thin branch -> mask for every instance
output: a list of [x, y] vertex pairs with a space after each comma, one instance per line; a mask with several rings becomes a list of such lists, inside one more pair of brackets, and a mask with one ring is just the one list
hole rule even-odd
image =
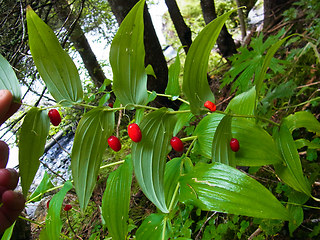
[[196, 240], [200, 239], [201, 233], [203, 230], [205, 226], [210, 220], [217, 212], [213, 212], [210, 217], [206, 219], [206, 220], [201, 227], [201, 228], [198, 233], [195, 239]]
[[258, 236], [262, 231], [262, 229], [261, 228], [257, 228], [255, 231], [255, 233], [254, 231], [248, 239], [249, 240], [251, 240]]

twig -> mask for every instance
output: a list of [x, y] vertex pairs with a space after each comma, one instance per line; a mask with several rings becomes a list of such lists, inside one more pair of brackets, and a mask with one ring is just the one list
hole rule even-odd
[[71, 224], [71, 220], [70, 222], [68, 211], [66, 213], [67, 217], [67, 221], [70, 228], [73, 233], [78, 239], [82, 240], [82, 238], [76, 234], [76, 233], [73, 228]]
[[202, 232], [205, 226], [208, 222], [209, 220], [210, 222], [210, 219], [218, 212], [213, 212], [210, 217], [206, 219], [206, 220], [201, 227], [195, 239], [196, 240], [200, 239], [201, 232]]
[[54, 171], [45, 163], [43, 161], [39, 160], [41, 164], [42, 164], [51, 172], [55, 175], [59, 177], [65, 182], [66, 182], [66, 179], [65, 178]]
[[248, 239], [248, 240], [252, 240], [253, 239], [257, 236], [262, 232], [262, 229], [260, 228], [258, 228], [254, 231], [256, 232], [253, 232], [249, 238]]

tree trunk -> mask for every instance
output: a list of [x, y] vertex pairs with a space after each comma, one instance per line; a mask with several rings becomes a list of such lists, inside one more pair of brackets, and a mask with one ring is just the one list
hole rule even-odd
[[[224, 25], [217, 40], [218, 49], [223, 57], [229, 57], [236, 53], [237, 53], [235, 43], [232, 37], [229, 33], [225, 25]], [[210, 22], [216, 18], [217, 18], [217, 13], [216, 15], [214, 0], [200, 0], [200, 2], [203, 14], [204, 19], [206, 24], [210, 23]]]
[[290, 1], [284, 0], [264, 0], [264, 30], [267, 31], [267, 30], [272, 28], [273, 26], [281, 21], [282, 17], [282, 13], [289, 8], [294, 1], [295, 3], [295, 0], [288, 0]]
[[[148, 82], [147, 87], [150, 91], [154, 90], [158, 93], [164, 93], [168, 82], [168, 70], [167, 63], [163, 54], [162, 49], [151, 20], [151, 17], [146, 7], [145, 6], [144, 17], [144, 23], [145, 27], [144, 32], [144, 42], [146, 55], [145, 60], [145, 64], [146, 66], [150, 64], [153, 68], [154, 71], [157, 78], [155, 78], [152, 76], [148, 75]], [[108, 0], [112, 10], [119, 24], [120, 25], [123, 20], [132, 8], [139, 0]], [[166, 98], [158, 97], [157, 98], [154, 103], [159, 106], [173, 107], [172, 102]]]
[[191, 31], [189, 27], [186, 24], [182, 16], [178, 6], [176, 0], [165, 0], [165, 2], [168, 8], [169, 13], [179, 38], [184, 48], [186, 55], [188, 51], [192, 42], [191, 35]]
[[92, 50], [90, 45], [81, 27], [78, 23], [77, 18], [73, 13], [71, 9], [67, 0], [57, 0], [53, 2], [53, 6], [59, 18], [64, 24], [64, 26], [68, 31], [70, 35], [70, 39], [76, 49], [79, 53], [88, 72], [94, 83], [97, 87], [101, 86], [106, 78], [106, 77]]

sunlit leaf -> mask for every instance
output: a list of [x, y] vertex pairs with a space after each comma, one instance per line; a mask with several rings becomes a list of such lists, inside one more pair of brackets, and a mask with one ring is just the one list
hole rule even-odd
[[72, 187], [72, 183], [69, 181], [67, 181], [59, 192], [53, 196], [51, 200], [50, 200], [48, 212], [46, 218], [46, 229], [47, 237], [51, 240], [55, 240], [60, 239], [60, 234], [62, 227], [62, 223], [60, 215], [61, 208], [63, 203], [63, 201], [67, 193]]
[[[34, 192], [33, 192], [29, 198], [29, 199], [33, 199], [33, 202], [36, 202], [41, 200], [42, 199], [42, 195], [49, 189], [53, 187], [53, 185], [50, 179], [50, 177], [46, 171], [45, 171], [44, 175], [40, 183]], [[39, 195], [41, 196], [38, 196]], [[35, 198], [36, 197], [38, 198]]]
[[6, 229], [1, 238], [1, 240], [11, 240], [12, 238], [11, 239], [13, 231], [16, 221], [10, 226], [10, 227]]
[[132, 154], [135, 176], [143, 192], [162, 212], [167, 213], [168, 211], [165, 200], [164, 189], [164, 174], [166, 161], [166, 157], [170, 150], [170, 141], [176, 121], [176, 116], [167, 112], [167, 109], [164, 108], [150, 113], [141, 121], [140, 126], [142, 134], [142, 140], [138, 143], [133, 143], [132, 148]]
[[14, 99], [18, 101], [21, 97], [21, 91], [19, 83], [15, 73], [12, 68], [8, 61], [0, 54], [0, 90], [5, 89], [9, 90], [12, 94]]
[[200, 114], [200, 108], [203, 107], [204, 102], [208, 100], [214, 102], [215, 99], [213, 94], [208, 83], [207, 77], [208, 63], [210, 53], [214, 45], [225, 22], [233, 11], [230, 11], [217, 18], [211, 22], [200, 32], [191, 45], [186, 58], [184, 68], [184, 76], [182, 88], [185, 95], [189, 101], [192, 113], [196, 115]]
[[157, 78], [155, 74], [154, 70], [151, 64], [147, 65], [147, 67], [145, 69], [147, 75], [150, 75], [154, 77], [155, 78]]
[[163, 214], [152, 214], [146, 218], [142, 223], [138, 229], [136, 233], [136, 238], [139, 239], [144, 240], [150, 239], [155, 240], [159, 240], [168, 239], [169, 235], [171, 231], [171, 225], [169, 220], [168, 222], [167, 216]]
[[37, 108], [31, 108], [25, 117], [20, 131], [18, 144], [19, 148], [19, 171], [21, 179], [21, 184], [24, 196], [27, 196], [30, 187], [40, 164], [39, 158], [43, 155], [46, 141], [48, 134], [50, 125], [50, 121], [46, 111], [43, 111]]
[[106, 223], [109, 232], [113, 239], [120, 239], [118, 240], [126, 239], [128, 232], [128, 224], [130, 201], [130, 197], [132, 177], [133, 172], [131, 159], [129, 156], [124, 163], [115, 171], [111, 173], [108, 178], [105, 191], [103, 195], [102, 204], [102, 215]]
[[288, 211], [265, 187], [255, 180], [247, 175], [232, 167], [220, 163], [204, 164], [203, 163], [195, 166], [193, 170], [180, 178], [180, 200], [185, 203], [191, 203], [199, 207], [204, 210], [222, 212], [232, 214], [236, 214], [261, 218], [266, 218], [288, 220], [290, 219]]
[[78, 70], [70, 57], [62, 48], [56, 36], [49, 26], [44, 23], [32, 9], [28, 5], [26, 18], [28, 29], [29, 43], [30, 49], [34, 62], [41, 77], [45, 83], [49, 91], [56, 101], [69, 107], [74, 102], [80, 102], [83, 96], [83, 92]]
[[230, 141], [232, 137], [231, 127], [232, 117], [227, 115], [220, 121], [220, 122], [216, 129], [213, 140], [212, 145], [212, 161], [214, 162], [218, 162], [234, 167], [236, 166], [235, 159], [235, 153], [231, 150], [230, 145]]
[[71, 156], [71, 166], [75, 189], [78, 197], [81, 209], [85, 209], [89, 201], [96, 183], [97, 178], [102, 159], [102, 155], [107, 147], [107, 139], [112, 135], [114, 127], [114, 111], [108, 111], [104, 108], [95, 108], [84, 115], [80, 121], [76, 131]]
[[147, 94], [147, 76], [144, 63], [145, 59], [144, 40], [144, 28], [143, 15], [145, 2], [144, 0], [140, 0], [131, 10], [127, 15], [121, 24], [112, 42], [110, 50], [110, 62], [113, 73], [113, 91], [119, 101], [124, 105], [137, 104], [142, 105], [146, 104], [148, 95]]
[[279, 131], [274, 135], [275, 141], [276, 139], [277, 146], [282, 155], [283, 160], [283, 164], [276, 164], [275, 166], [276, 172], [283, 181], [291, 187], [297, 191], [304, 193], [308, 196], [312, 195], [311, 194], [311, 188], [310, 184], [306, 178], [303, 174], [303, 172], [299, 154], [292, 136], [288, 128], [285, 124], [281, 124]]
[[315, 116], [311, 113], [307, 111], [299, 111], [284, 118], [283, 121], [287, 126], [290, 132], [291, 132], [296, 129], [301, 128], [305, 128], [309, 131], [314, 132], [318, 135], [320, 135], [320, 123]]

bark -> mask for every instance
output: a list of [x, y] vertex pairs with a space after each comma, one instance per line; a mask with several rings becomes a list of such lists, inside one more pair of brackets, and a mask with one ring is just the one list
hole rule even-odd
[[290, 7], [295, 0], [289, 0], [291, 1], [283, 0], [264, 0], [264, 30], [266, 31], [271, 28], [282, 20], [282, 13]]
[[106, 78], [101, 66], [97, 60], [95, 55], [91, 48], [91, 47], [82, 29], [77, 20], [78, 20], [70, 8], [69, 4], [67, 0], [57, 0], [53, 2], [53, 6], [60, 20], [64, 23], [64, 27], [68, 30], [70, 36], [70, 40], [73, 44], [76, 49], [79, 53], [88, 72], [94, 83], [97, 87], [101, 86]]
[[[234, 41], [232, 37], [229, 33], [225, 25], [224, 25], [221, 31], [217, 40], [218, 49], [223, 57], [229, 57], [236, 53], [236, 46]], [[217, 18], [217, 16], [215, 8], [214, 0], [200, 0], [200, 2], [203, 14], [204, 19], [206, 24], [210, 23], [210, 22], [216, 18]]]
[[243, 11], [242, 7], [241, 9], [241, 4], [239, 0], [236, 0], [237, 8], [238, 6], [237, 12], [238, 10], [238, 15], [240, 23], [241, 34], [242, 36], [242, 42], [245, 39], [246, 35], [246, 25], [244, 16]]
[[[163, 54], [161, 46], [152, 23], [151, 18], [146, 5], [144, 13], [144, 23], [145, 27], [144, 32], [144, 42], [146, 55], [145, 58], [145, 64], [146, 66], [150, 64], [153, 68], [154, 71], [157, 78], [148, 75], [148, 83], [147, 87], [150, 91], [154, 90], [158, 93], [164, 93], [168, 82], [168, 70], [167, 63]], [[123, 20], [128, 13], [131, 9], [139, 0], [108, 0], [108, 1], [115, 16], [119, 25], [120, 25]], [[155, 101], [156, 106], [160, 106], [173, 107], [172, 102], [166, 98], [158, 97]]]
[[191, 34], [191, 30], [190, 29], [186, 24], [182, 16], [179, 8], [177, 4], [176, 0], [165, 0], [165, 2], [168, 8], [169, 13], [177, 33], [179, 38], [184, 48], [186, 55], [188, 51], [192, 42]]

